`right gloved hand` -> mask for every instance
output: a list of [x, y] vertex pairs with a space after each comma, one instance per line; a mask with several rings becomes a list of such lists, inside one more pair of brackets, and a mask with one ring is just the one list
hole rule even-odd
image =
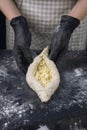
[[25, 75], [26, 74], [28, 67], [33, 60], [32, 55], [32, 53], [30, 49], [31, 41], [31, 34], [28, 28], [28, 25], [26, 20], [23, 16], [19, 16], [17, 17], [12, 19], [10, 23], [14, 30], [15, 34], [15, 39], [14, 48], [14, 52], [16, 60], [18, 66], [22, 71]]
[[49, 56], [50, 59], [56, 62], [56, 61], [60, 54], [64, 52], [66, 50], [67, 50], [69, 42], [71, 35], [76, 27], [80, 24], [80, 20], [75, 18], [71, 16], [65, 15], [64, 14], [61, 18], [60, 25], [56, 27], [54, 31], [52, 36], [51, 43], [49, 46], [50, 53]]

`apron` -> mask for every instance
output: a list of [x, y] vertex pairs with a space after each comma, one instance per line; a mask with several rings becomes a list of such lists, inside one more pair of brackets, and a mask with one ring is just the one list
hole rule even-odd
[[[76, 4], [77, 0], [42, 0], [15, 0], [15, 1], [23, 16], [26, 17], [27, 20], [29, 25], [30, 31], [32, 35], [32, 39], [31, 46], [32, 49], [43, 49], [45, 47], [50, 43], [51, 39], [52, 33], [55, 28], [60, 22], [60, 20], [62, 15], [67, 15], [75, 4]], [[87, 27], [87, 17], [85, 17], [84, 20], [82, 20], [80, 25], [75, 29], [72, 35], [70, 40], [68, 49], [71, 50], [82, 50], [86, 49]], [[14, 44], [14, 35], [13, 30], [10, 26], [8, 20], [6, 25], [7, 27], [7, 48], [13, 48]]]

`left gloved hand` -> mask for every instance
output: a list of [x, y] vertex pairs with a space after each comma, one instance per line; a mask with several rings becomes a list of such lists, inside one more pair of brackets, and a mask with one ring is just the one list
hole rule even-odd
[[18, 66], [23, 73], [26, 74], [28, 67], [33, 60], [32, 53], [30, 49], [31, 41], [31, 34], [29, 30], [28, 25], [26, 18], [22, 16], [18, 16], [18, 17], [12, 19], [10, 23], [14, 30], [15, 35], [14, 33], [15, 38], [14, 49], [13, 49], [15, 56], [16, 61]]
[[54, 61], [56, 61], [59, 55], [66, 49], [67, 49], [71, 35], [72, 34], [74, 29], [80, 24], [80, 21], [77, 19], [67, 15], [65, 15], [61, 17], [61, 19], [60, 26], [58, 26], [56, 27], [52, 36], [51, 44], [49, 46], [49, 50], [50, 50], [49, 54], [49, 58]]

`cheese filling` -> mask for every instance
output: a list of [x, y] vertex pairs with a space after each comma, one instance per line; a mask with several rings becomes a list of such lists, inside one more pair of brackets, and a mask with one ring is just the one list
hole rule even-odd
[[50, 84], [51, 79], [52, 81], [52, 76], [51, 72], [44, 59], [42, 59], [39, 64], [38, 63], [37, 69], [34, 76], [39, 82], [44, 88], [49, 82]]

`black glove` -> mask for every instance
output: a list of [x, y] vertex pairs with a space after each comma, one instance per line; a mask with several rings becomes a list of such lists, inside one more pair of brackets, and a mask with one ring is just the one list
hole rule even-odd
[[22, 71], [25, 75], [26, 74], [29, 64], [31, 63], [33, 59], [32, 57], [32, 53], [30, 49], [31, 41], [31, 34], [28, 29], [28, 25], [26, 20], [23, 16], [19, 16], [17, 17], [12, 19], [10, 23], [14, 30], [15, 34], [15, 38], [14, 51], [15, 56], [16, 60], [17, 63], [19, 67]]
[[49, 58], [54, 61], [56, 61], [59, 55], [66, 49], [67, 49], [69, 43], [70, 37], [73, 32], [73, 31], [80, 23], [81, 22], [77, 19], [67, 15], [65, 15], [61, 17], [61, 21], [59, 27], [58, 26], [56, 27], [52, 36], [51, 43], [49, 46]]

